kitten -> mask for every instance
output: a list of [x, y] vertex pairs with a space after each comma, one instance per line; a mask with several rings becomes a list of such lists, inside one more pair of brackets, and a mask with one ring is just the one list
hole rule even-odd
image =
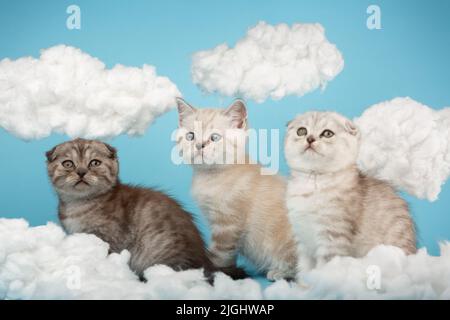
[[[165, 264], [177, 270], [193, 268], [204, 268], [207, 275], [217, 270], [210, 261], [203, 241], [191, 217], [175, 200], [160, 192], [144, 188], [134, 187], [120, 183], [118, 176], [119, 166], [116, 150], [107, 144], [93, 140], [76, 139], [59, 145], [47, 153], [48, 174], [59, 198], [59, 218], [65, 230], [69, 233], [90, 233], [94, 234], [109, 244], [111, 252], [120, 252], [126, 248], [131, 254], [130, 266], [141, 278], [145, 269], [156, 264]], [[241, 269], [221, 269], [234, 278], [240, 278], [246, 276]]]
[[287, 189], [287, 205], [289, 212], [289, 218], [293, 226], [298, 244], [299, 265], [303, 271], [322, 265], [336, 255], [360, 257], [366, 255], [370, 249], [379, 244], [398, 246], [408, 255], [416, 251], [415, 229], [406, 202], [397, 195], [391, 186], [386, 183], [362, 174], [356, 166], [359, 144], [359, 132], [351, 121], [336, 113], [330, 112], [309, 112], [299, 116], [289, 123], [285, 143], [285, 155], [291, 171]]
[[238, 251], [248, 258], [261, 272], [267, 272], [267, 277], [272, 280], [296, 277], [296, 255], [295, 242], [288, 219], [285, 203], [285, 194], [286, 182], [279, 176], [261, 175], [261, 166], [250, 163], [245, 151], [247, 128], [247, 114], [245, 104], [240, 100], [236, 100], [228, 109], [197, 109], [191, 106], [182, 99], [178, 99], [179, 121], [179, 129], [177, 133], [177, 145], [186, 163], [192, 164], [194, 171], [192, 186], [192, 193], [209, 222], [212, 230], [212, 242], [209, 249], [213, 263], [217, 266], [226, 267], [235, 265]]

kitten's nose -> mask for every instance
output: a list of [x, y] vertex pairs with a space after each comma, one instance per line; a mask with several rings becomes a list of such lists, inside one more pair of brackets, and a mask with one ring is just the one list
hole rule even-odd
[[76, 171], [80, 178], [83, 178], [86, 174], [88, 171], [89, 170], [82, 168], [78, 168], [80, 169], [76, 169], [78, 170]]
[[310, 145], [311, 144], [316, 141], [314, 137], [311, 135], [307, 137], [307, 141]]
[[204, 143], [197, 143], [196, 146], [197, 150], [200, 150], [205, 147], [206, 144]]

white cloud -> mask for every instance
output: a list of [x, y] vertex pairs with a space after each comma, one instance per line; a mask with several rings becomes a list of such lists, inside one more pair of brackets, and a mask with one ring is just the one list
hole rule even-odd
[[53, 132], [66, 134], [72, 137], [99, 138], [113, 137], [122, 134], [134, 135], [143, 133], [156, 117], [175, 106], [175, 97], [181, 95], [176, 86], [168, 78], [157, 76], [154, 66], [145, 65], [141, 68], [118, 65], [108, 70], [103, 62], [73, 47], [59, 45], [42, 51], [39, 59], [24, 57], [16, 60], [4, 59], [0, 61], [0, 127], [23, 139], [38, 139], [48, 136]]
[[261, 21], [254, 27], [249, 29], [245, 37], [237, 42], [234, 48], [230, 48], [227, 44], [222, 44], [210, 50], [196, 52], [193, 56], [192, 67], [192, 79], [200, 88], [209, 93], [216, 92], [225, 96], [242, 96], [247, 99], [252, 99], [258, 102], [262, 102], [269, 98], [277, 100], [289, 95], [301, 96], [320, 87], [325, 87], [326, 83], [331, 80], [342, 71], [344, 64], [342, 55], [338, 49], [326, 39], [323, 27], [319, 24], [293, 24], [291, 28], [287, 24], [271, 25]]
[[390, 101], [377, 104], [367, 109], [356, 121], [362, 133], [362, 142], [359, 159], [359, 167], [365, 172], [371, 175], [390, 182], [395, 186], [417, 197], [433, 201], [437, 199], [442, 185], [450, 175], [450, 108], [435, 110], [408, 98], [397, 98]]
[[[165, 266], [153, 266], [146, 271], [147, 283], [141, 283], [126, 265], [130, 254], [125, 251], [120, 254], [108, 254], [108, 245], [94, 236], [85, 234], [65, 235], [61, 228], [51, 223], [45, 226], [31, 227], [23, 220], [13, 219], [0, 219], [0, 299], [179, 299], [263, 299], [344, 298], [373, 298], [450, 299], [450, 244], [441, 244], [441, 257], [430, 257], [424, 249], [415, 255], [405, 256], [398, 248], [381, 246], [374, 249], [365, 258], [359, 259], [347, 257], [334, 259], [323, 267], [306, 274], [304, 278], [307, 287], [303, 287], [283, 281], [279, 281], [264, 288], [255, 280], [249, 279], [234, 281], [222, 273], [218, 275], [214, 287], [205, 281], [200, 270], [176, 272]], [[381, 287], [379, 291], [367, 289], [367, 268], [376, 264], [381, 272]]]

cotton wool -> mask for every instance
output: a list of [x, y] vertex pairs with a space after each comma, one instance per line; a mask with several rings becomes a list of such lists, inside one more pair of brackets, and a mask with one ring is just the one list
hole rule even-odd
[[389, 182], [399, 189], [407, 192], [419, 198], [433, 201], [437, 200], [441, 187], [450, 176], [450, 108], [435, 110], [410, 98], [406, 97], [383, 102], [370, 107], [355, 121], [361, 133], [361, 145], [358, 163], [361, 170], [370, 175]]
[[94, 235], [82, 234], [66, 235], [60, 227], [52, 223], [37, 227], [30, 227], [24, 219], [0, 219], [0, 299], [401, 299], [450, 299], [450, 243], [441, 243], [441, 255], [437, 257], [428, 255], [426, 249], [420, 249], [417, 254], [407, 256], [398, 248], [386, 246], [379, 246], [370, 251], [367, 256], [359, 259], [348, 257], [336, 257], [327, 264], [302, 275], [302, 281], [297, 283], [280, 280], [265, 286], [253, 279], [234, 280], [222, 273], [217, 273], [213, 287], [206, 281], [202, 270], [189, 270], [177, 272], [167, 266], [159, 265], [148, 268], [145, 272], [146, 282], [141, 282], [128, 266], [130, 255], [127, 251], [108, 254], [108, 245]]
[[241, 96], [246, 99], [251, 99], [257, 102], [263, 102], [268, 99], [278, 100], [289, 95], [301, 96], [318, 88], [323, 88], [342, 71], [344, 64], [343, 56], [336, 46], [327, 40], [323, 26], [319, 24], [297, 23], [290, 26], [286, 24], [271, 25], [265, 22], [259, 22], [256, 26], [252, 27], [243, 38], [238, 41], [234, 47], [230, 47], [226, 44], [221, 44], [212, 49], [196, 52], [193, 56], [191, 70], [193, 82], [207, 93], [218, 93], [224, 96]]
[[94, 138], [98, 139], [115, 137], [121, 134], [141, 135], [156, 118], [176, 105], [175, 98], [181, 95], [175, 84], [166, 77], [158, 76], [155, 67], [145, 64], [141, 68], [124, 66], [119, 64], [108, 70], [104, 63], [77, 48], [64, 45], [58, 45], [41, 51], [40, 58], [26, 57], [13, 60], [7, 58], [0, 61], [0, 126], [17, 137], [27, 140], [44, 138], [54, 133], [65, 134], [72, 137]]

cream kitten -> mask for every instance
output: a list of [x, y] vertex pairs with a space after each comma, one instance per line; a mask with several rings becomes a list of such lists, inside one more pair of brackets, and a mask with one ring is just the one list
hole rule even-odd
[[356, 162], [359, 145], [359, 132], [351, 121], [338, 114], [331, 112], [309, 112], [299, 116], [289, 123], [285, 143], [285, 155], [291, 171], [287, 189], [287, 205], [289, 212], [289, 218], [293, 226], [298, 245], [299, 267], [304, 271], [322, 265], [336, 255], [344, 256], [348, 255], [359, 257], [366, 255], [370, 249], [379, 244], [393, 245], [403, 249], [407, 255], [416, 252], [416, 242], [414, 225], [409, 214], [408, 206], [395, 192], [391, 186], [386, 183], [363, 175], [356, 167]]
[[236, 100], [228, 109], [197, 109], [191, 106], [182, 99], [178, 99], [179, 121], [179, 129], [177, 135], [177, 144], [186, 162], [192, 164], [194, 169], [192, 193], [210, 223], [212, 231], [212, 242], [210, 248], [213, 264], [222, 267], [234, 266], [238, 252], [243, 253], [260, 271], [267, 272], [268, 279], [294, 278], [296, 273], [296, 253], [295, 242], [287, 216], [285, 204], [285, 194], [286, 182], [278, 175], [261, 175], [261, 166], [249, 163], [245, 151], [247, 127], [247, 117], [246, 108], [242, 100]]

